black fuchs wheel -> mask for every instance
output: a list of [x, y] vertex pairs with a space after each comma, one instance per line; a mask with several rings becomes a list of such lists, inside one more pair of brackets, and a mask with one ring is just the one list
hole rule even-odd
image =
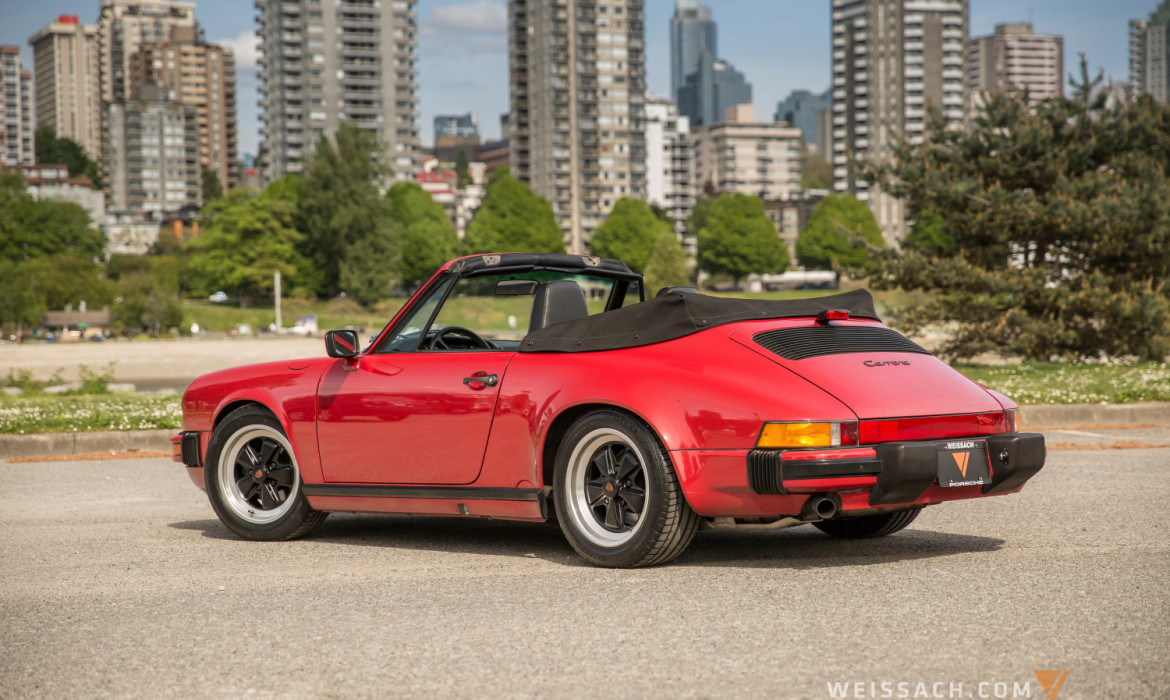
[[604, 567], [630, 568], [664, 563], [678, 557], [693, 538], [700, 520], [686, 501], [669, 456], [654, 434], [642, 423], [623, 413], [601, 410], [583, 416], [569, 429], [557, 452], [554, 481], [556, 513], [563, 532], [574, 549], [589, 562]]
[[881, 537], [895, 533], [905, 528], [914, 521], [922, 509], [917, 507], [909, 510], [850, 518], [843, 518], [814, 522], [813, 525], [822, 531], [836, 538], [849, 539], [857, 539]]
[[205, 482], [210, 501], [220, 520], [235, 534], [249, 540], [287, 540], [305, 535], [323, 521], [328, 514], [311, 509], [303, 492], [303, 484], [295, 456], [282, 426], [270, 413], [256, 406], [248, 406], [233, 411], [216, 428], [209, 443], [205, 472]]

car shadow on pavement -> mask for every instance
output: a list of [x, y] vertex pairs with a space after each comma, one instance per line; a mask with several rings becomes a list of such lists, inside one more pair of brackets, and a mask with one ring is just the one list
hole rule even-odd
[[[808, 525], [777, 531], [700, 531], [685, 552], [670, 565], [758, 568], [809, 569], [848, 566], [867, 566], [999, 550], [1005, 543], [1003, 539], [911, 528], [887, 537], [862, 540], [835, 540]], [[515, 522], [463, 518], [352, 514], [333, 514], [306, 539], [335, 545], [531, 558], [569, 566], [591, 566], [573, 552], [556, 524]], [[205, 537], [224, 540], [239, 540], [216, 519], [171, 523], [172, 528], [202, 532]]]
[[834, 539], [809, 525], [775, 531], [700, 531], [690, 546], [675, 562], [681, 566], [725, 566], [798, 569], [814, 569], [848, 566], [869, 566], [974, 553], [994, 552], [1006, 544], [1003, 539], [911, 528], [886, 537], [855, 540]]

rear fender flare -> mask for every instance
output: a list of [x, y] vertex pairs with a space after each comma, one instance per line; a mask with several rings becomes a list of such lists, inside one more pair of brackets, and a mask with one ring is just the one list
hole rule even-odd
[[551, 487], [556, 457], [562, 439], [574, 422], [583, 416], [596, 411], [609, 410], [625, 414], [637, 420], [647, 427], [662, 444], [669, 449], [663, 433], [658, 427], [639, 411], [628, 405], [618, 402], [594, 398], [580, 400], [564, 406], [549, 420], [542, 426], [541, 433], [538, 472], [541, 487]]

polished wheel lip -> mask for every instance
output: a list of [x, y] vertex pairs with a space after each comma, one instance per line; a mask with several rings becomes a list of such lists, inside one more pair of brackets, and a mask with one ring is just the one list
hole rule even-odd
[[[300, 491], [299, 467], [289, 442], [283, 433], [266, 425], [255, 424], [242, 427], [227, 439], [220, 453], [217, 469], [217, 481], [227, 506], [235, 516], [253, 525], [267, 525], [281, 519], [292, 507]], [[241, 479], [252, 475], [252, 467], [246, 472], [237, 473], [237, 460], [242, 456], [252, 462], [245, 452], [249, 444], [258, 440], [275, 442], [277, 450], [271, 456], [270, 462], [283, 454], [287, 456], [292, 469], [291, 480], [287, 493], [275, 508], [265, 509], [248, 501], [238, 484]]]
[[[577, 532], [592, 544], [607, 548], [620, 547], [634, 538], [646, 524], [647, 504], [652, 496], [645, 457], [635, 443], [624, 432], [610, 428], [600, 428], [590, 432], [577, 442], [569, 458], [566, 477], [566, 488], [568, 492], [568, 514]], [[615, 443], [627, 448], [636, 456], [645, 486], [643, 506], [636, 523], [629, 530], [615, 531], [607, 527], [595, 514], [588, 495], [589, 470], [592, 460], [599, 451]]]

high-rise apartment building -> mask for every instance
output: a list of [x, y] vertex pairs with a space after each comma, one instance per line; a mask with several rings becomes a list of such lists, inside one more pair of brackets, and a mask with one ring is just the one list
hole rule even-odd
[[907, 231], [903, 203], [867, 186], [851, 163], [851, 159], [885, 159], [899, 138], [919, 143], [924, 135], [930, 106], [939, 109], [947, 120], [958, 125], [966, 118], [967, 102], [965, 75], [969, 19], [969, 0], [832, 0], [833, 57], [833, 159], [835, 191], [853, 194], [869, 203], [889, 243], [897, 244]]
[[679, 91], [679, 112], [690, 119], [693, 126], [712, 124], [722, 121], [728, 110], [736, 106], [752, 102], [752, 87], [741, 72], [737, 71], [729, 62], [715, 58], [711, 53], [703, 52], [700, 57], [698, 69], [687, 77], [686, 85]]
[[1138, 94], [1148, 94], [1161, 104], [1170, 104], [1170, 0], [1164, 0], [1146, 20], [1131, 20], [1129, 24], [1130, 50], [1130, 86]]
[[692, 126], [720, 122], [728, 109], [737, 105], [752, 102], [752, 86], [730, 62], [720, 59], [717, 48], [717, 29], [709, 6], [695, 0], [676, 0], [676, 8], [671, 24], [671, 49], [672, 93], [681, 114], [688, 117]]
[[475, 113], [470, 113], [459, 115], [438, 115], [433, 119], [434, 133], [436, 140], [442, 137], [479, 137], [478, 122]]
[[674, 15], [671, 22], [671, 82], [672, 98], [677, 102], [680, 98], [680, 90], [686, 85], [688, 77], [699, 70], [701, 56], [706, 53], [713, 57], [719, 55], [717, 47], [717, 29], [709, 6], [695, 0], [677, 0]]
[[973, 106], [981, 103], [983, 94], [1027, 92], [1030, 104], [1034, 105], [1045, 99], [1063, 95], [1063, 38], [1059, 36], [1036, 34], [1031, 23], [1010, 23], [996, 25], [994, 34], [975, 38], [970, 41], [967, 68], [967, 80]]
[[663, 207], [675, 222], [675, 232], [681, 239], [685, 230], [686, 220], [690, 217], [696, 194], [693, 169], [693, 145], [691, 140], [689, 119], [679, 114], [675, 103], [667, 98], [648, 97], [646, 101], [646, 202]]
[[[101, 5], [97, 28], [102, 126], [101, 133], [104, 144], [109, 132], [108, 117], [110, 113], [109, 106], [115, 102], [134, 99], [134, 89], [130, 82], [130, 61], [143, 43], [167, 42], [173, 27], [197, 28], [194, 2], [179, 2], [171, 0], [104, 0]], [[104, 171], [109, 169], [108, 148], [103, 145], [101, 161]]]
[[143, 43], [130, 61], [130, 86], [160, 85], [168, 89], [168, 100], [195, 107], [199, 131], [200, 161], [217, 174], [224, 192], [237, 186], [238, 166], [235, 60], [231, 49], [201, 41], [197, 28], [180, 26], [172, 28], [168, 42]]
[[481, 143], [476, 114], [470, 112], [459, 115], [438, 115], [433, 119], [434, 131], [434, 154], [441, 162], [457, 162], [461, 155], [470, 161], [478, 161]]
[[621, 196], [645, 196], [645, 69], [643, 0], [509, 0], [512, 163], [515, 176], [529, 181], [535, 192], [551, 200], [571, 252], [584, 253], [589, 238]]
[[262, 52], [260, 98], [262, 130], [261, 156], [267, 176], [273, 180], [289, 173], [301, 172], [320, 135], [333, 135], [344, 120], [375, 134], [387, 146], [397, 178], [411, 178], [419, 150], [417, 63], [418, 38], [416, 0], [257, 0], [255, 4]]
[[768, 200], [787, 200], [795, 198], [801, 191], [801, 159], [805, 149], [801, 130], [784, 122], [757, 122], [754, 117], [754, 106], [749, 103], [731, 108], [722, 122], [693, 128], [696, 187], [706, 188], [708, 183], [718, 191], [753, 195]]
[[22, 69], [20, 58], [20, 48], [16, 46], [0, 46], [0, 165], [8, 166], [31, 165], [35, 162], [34, 125], [34, 110], [32, 100], [32, 73]]
[[99, 58], [96, 25], [84, 26], [76, 15], [62, 15], [56, 20], [29, 39], [34, 55], [35, 97], [38, 125], [52, 126], [57, 136], [70, 139], [82, 146], [91, 159], [99, 159], [101, 151], [101, 114]]
[[169, 100], [167, 87], [146, 85], [137, 88], [135, 99], [118, 101], [109, 105], [109, 183], [112, 209], [159, 213], [173, 213], [186, 206], [201, 205], [201, 185], [199, 151], [199, 129], [196, 107]]
[[777, 105], [773, 119], [778, 122], [787, 122], [800, 129], [807, 144], [811, 147], [822, 143], [818, 139], [817, 121], [819, 116], [832, 105], [832, 91], [828, 90], [819, 94], [804, 90], [795, 90]]

